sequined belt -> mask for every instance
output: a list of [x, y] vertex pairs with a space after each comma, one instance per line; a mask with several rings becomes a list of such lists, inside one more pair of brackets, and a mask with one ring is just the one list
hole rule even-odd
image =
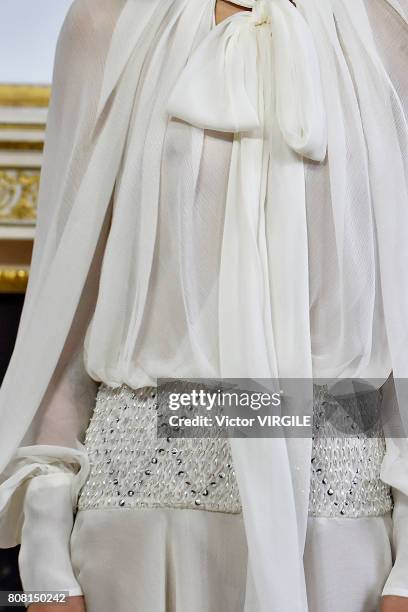
[[[86, 434], [85, 444], [92, 468], [78, 500], [78, 510], [101, 508], [135, 508], [158, 507], [190, 508], [231, 513], [241, 513], [240, 496], [234, 472], [229, 441], [225, 438], [156, 438], [157, 406], [155, 387], [145, 387], [135, 390], [126, 385], [113, 389], [101, 382], [97, 393], [95, 409]], [[313, 435], [309, 508], [309, 516], [354, 517], [383, 515], [392, 509], [391, 488], [380, 480], [380, 469], [385, 450], [385, 442], [382, 430], [369, 434], [360, 432], [354, 436], [339, 437], [323, 417], [329, 400], [325, 388], [314, 386]]]

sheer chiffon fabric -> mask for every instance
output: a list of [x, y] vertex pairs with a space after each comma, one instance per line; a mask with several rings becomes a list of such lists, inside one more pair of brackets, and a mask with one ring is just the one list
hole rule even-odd
[[[24, 566], [27, 586], [59, 584], [69, 561], [69, 527], [51, 540], [57, 542], [53, 577], [47, 555], [37, 554], [36, 576], [29, 572], [30, 547], [36, 524], [30, 520], [30, 481], [44, 485], [43, 501], [36, 495], [37, 516], [62, 515], [66, 511], [68, 490], [72, 508], [88, 468], [81, 440], [93, 408], [97, 381], [136, 387], [154, 383], [157, 377], [243, 376], [248, 377], [388, 377], [390, 373], [408, 378], [406, 363], [408, 284], [406, 276], [407, 178], [407, 0], [299, 0], [296, 8], [286, 0], [261, 0], [240, 3], [254, 10], [236, 15], [214, 28], [214, 0], [112, 0], [102, 9], [98, 0], [76, 0], [67, 16], [58, 45], [41, 184], [38, 226], [28, 291], [16, 346], [0, 395], [0, 417], [6, 428], [0, 451], [1, 468], [7, 465], [0, 491], [0, 544], [8, 547], [19, 542], [25, 515]], [[310, 596], [315, 612], [333, 596], [318, 589], [311, 596], [301, 564], [306, 536], [310, 446], [304, 439], [288, 447], [280, 440], [231, 441], [242, 496], [252, 584], [244, 593], [246, 611], [269, 611], [271, 600], [277, 609], [305, 612]], [[388, 592], [407, 596], [408, 500], [406, 439], [389, 440], [382, 476], [394, 489], [393, 545], [398, 556], [387, 583]], [[89, 569], [92, 559], [77, 537], [73, 549], [80, 577], [91, 591], [89, 606], [101, 600]], [[383, 558], [378, 548], [367, 568], [367, 588], [382, 589], [389, 569], [389, 547]], [[372, 543], [390, 546], [387, 522], [374, 521]], [[309, 542], [306, 573], [324, 552]], [[89, 519], [82, 513], [76, 518], [84, 539], [91, 536]], [[82, 592], [74, 573], [65, 579], [72, 594]], [[369, 540], [360, 519], [345, 524]], [[197, 511], [194, 520], [208, 530], [206, 515]], [[173, 541], [181, 517], [173, 515], [174, 534], [160, 541]], [[240, 583], [243, 570], [237, 560], [233, 574]], [[401, 422], [408, 424], [406, 407], [400, 400]], [[324, 584], [335, 583], [336, 564]], [[110, 531], [101, 516], [101, 539]], [[130, 551], [125, 556], [125, 564], [137, 562]], [[237, 545], [245, 566], [242, 536]], [[134, 516], [136, 535], [143, 524]], [[328, 543], [313, 530], [315, 542]]]

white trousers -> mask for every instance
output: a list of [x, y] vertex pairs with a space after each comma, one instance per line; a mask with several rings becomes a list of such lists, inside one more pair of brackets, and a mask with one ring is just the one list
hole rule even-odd
[[[77, 515], [71, 540], [71, 552], [74, 571], [84, 591], [88, 612], [206, 612], [243, 612], [246, 592], [247, 572], [247, 549], [242, 515], [237, 515], [199, 510], [163, 508], [142, 509], [124, 508], [81, 510]], [[305, 564], [310, 612], [378, 612], [381, 592], [392, 565], [390, 537], [391, 533], [391, 518], [389, 514], [379, 517], [351, 518], [309, 518], [305, 558]], [[251, 612], [256, 612], [256, 602], [251, 605]]]

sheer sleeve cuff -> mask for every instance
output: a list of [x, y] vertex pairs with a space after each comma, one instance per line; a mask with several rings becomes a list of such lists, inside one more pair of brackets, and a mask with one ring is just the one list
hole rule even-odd
[[19, 448], [1, 478], [0, 491], [0, 548], [9, 548], [20, 544], [24, 517], [24, 509], [25, 497], [29, 484], [39, 476], [65, 474], [71, 475], [70, 498], [69, 506], [71, 510], [75, 507], [77, 497], [89, 471], [89, 463], [87, 455], [82, 447], [77, 449], [44, 445]]
[[19, 557], [19, 568], [24, 591], [67, 591], [70, 596], [81, 595], [82, 591], [72, 569], [70, 550], [70, 539], [73, 526], [77, 497], [89, 471], [89, 462], [85, 451], [81, 449], [38, 445], [31, 447], [23, 447], [18, 450], [7, 468], [0, 486], [0, 547], [11, 547], [21, 542]]

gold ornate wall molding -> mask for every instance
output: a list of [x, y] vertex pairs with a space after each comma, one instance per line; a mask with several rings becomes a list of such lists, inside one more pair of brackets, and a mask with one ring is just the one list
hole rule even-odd
[[24, 293], [27, 286], [32, 245], [34, 237], [46, 118], [50, 97], [51, 87], [41, 85], [20, 85], [0, 84], [0, 293]]
[[7, 107], [48, 108], [51, 90], [50, 86], [42, 85], [31, 85], [9, 84], [0, 84], [0, 106]]
[[[38, 109], [47, 110], [50, 98], [51, 86], [39, 85], [0, 84], [0, 228], [2, 237], [6, 228], [12, 225], [19, 226], [35, 225], [37, 204], [44, 138], [44, 124], [38, 121]], [[23, 108], [24, 114], [20, 113]]]
[[21, 267], [17, 268], [0, 267], [0, 293], [25, 293], [27, 286], [29, 275], [29, 269]]
[[35, 225], [40, 175], [40, 170], [20, 169], [8, 169], [0, 168], [0, 223], [5, 224], [19, 223]]

